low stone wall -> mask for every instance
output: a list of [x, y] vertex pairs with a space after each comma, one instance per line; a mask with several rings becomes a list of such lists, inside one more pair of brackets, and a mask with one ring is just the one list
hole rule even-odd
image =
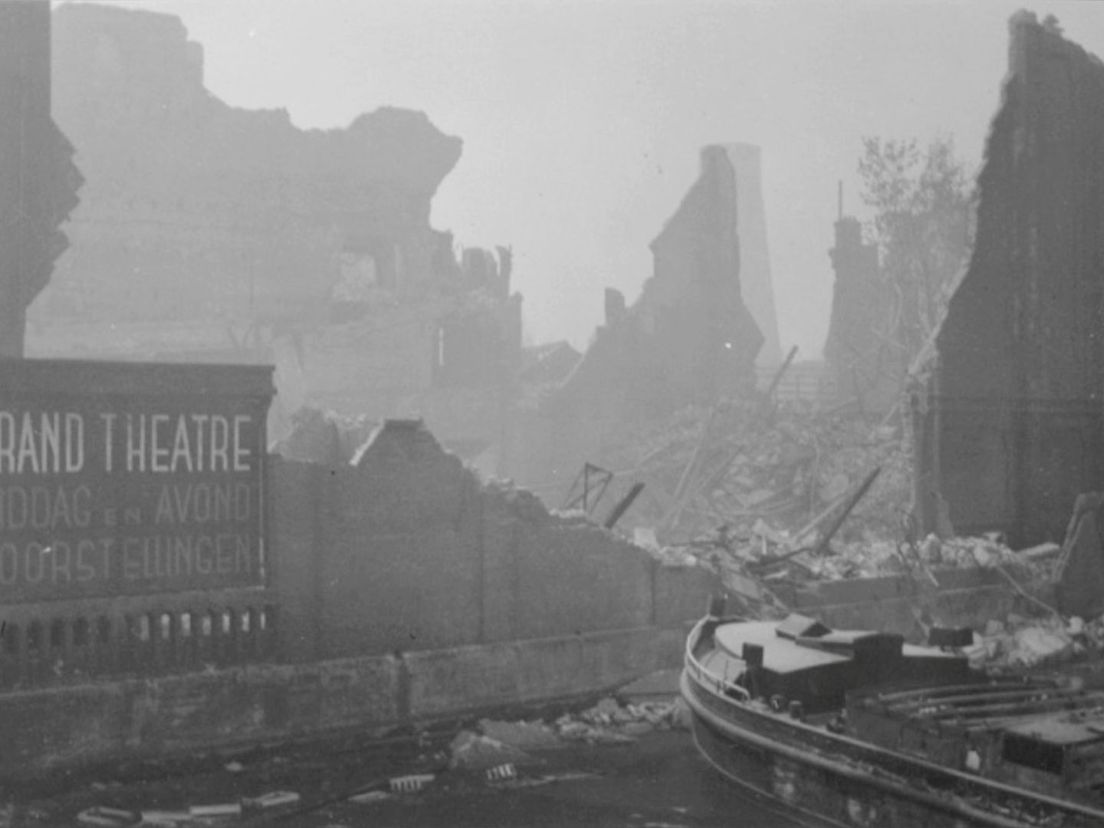
[[683, 632], [646, 627], [552, 638], [289, 665], [249, 666], [196, 674], [65, 687], [0, 695], [0, 774], [8, 779], [24, 778], [51, 769], [136, 757], [185, 753], [311, 736], [344, 729], [369, 729], [440, 720], [514, 704], [548, 702], [598, 694], [677, 661], [673, 649], [662, 645]]

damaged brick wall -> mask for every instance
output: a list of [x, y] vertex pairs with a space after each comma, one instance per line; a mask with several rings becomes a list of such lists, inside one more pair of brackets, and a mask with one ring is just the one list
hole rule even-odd
[[550, 514], [535, 496], [523, 490], [482, 485], [458, 458], [445, 452], [420, 421], [388, 421], [350, 464], [332, 467], [272, 458], [271, 499], [274, 587], [280, 600], [280, 630], [287, 659], [296, 661], [417, 651], [655, 626], [676, 627], [699, 614], [714, 580], [705, 570], [662, 567], [644, 551], [583, 519]]
[[975, 249], [935, 340], [936, 359], [919, 367], [918, 379], [924, 382], [914, 404], [918, 478], [917, 505], [924, 528], [935, 529], [943, 499], [955, 530], [962, 534], [993, 529], [1005, 530], [1014, 546], [1061, 539], [1078, 492], [1104, 488], [1104, 214], [1104, 64], [1064, 38], [1054, 25], [1039, 24], [1033, 14], [1020, 12], [1011, 19], [1010, 66], [999, 111], [992, 125], [979, 184], [980, 198]]

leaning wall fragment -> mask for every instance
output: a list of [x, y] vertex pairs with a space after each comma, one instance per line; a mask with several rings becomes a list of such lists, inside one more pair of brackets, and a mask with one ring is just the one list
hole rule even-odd
[[946, 503], [954, 529], [964, 535], [995, 529], [1006, 531], [1013, 546], [1060, 540], [1078, 493], [1104, 488], [1104, 256], [1104, 63], [1062, 37], [1056, 26], [1039, 24], [1033, 14], [1019, 11], [1012, 19], [1009, 65], [1000, 108], [992, 124], [978, 186], [980, 193], [975, 250], [935, 339], [935, 360], [926, 364], [913, 402], [918, 473], [917, 512], [926, 529], [936, 529], [940, 498]]
[[567, 485], [590, 454], [597, 451], [628, 422], [657, 420], [690, 403], [712, 405], [723, 398], [745, 396], [755, 387], [755, 361], [765, 339], [742, 296], [741, 245], [738, 235], [738, 179], [728, 149], [709, 145], [702, 150], [700, 174], [652, 244], [653, 271], [637, 300], [628, 307], [614, 295], [607, 295], [605, 324], [597, 329], [590, 347], [565, 381], [527, 415], [519, 417], [506, 441], [503, 471], [526, 485]]

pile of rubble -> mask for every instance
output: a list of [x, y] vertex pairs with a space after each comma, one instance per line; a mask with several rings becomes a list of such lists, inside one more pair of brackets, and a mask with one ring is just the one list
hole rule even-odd
[[566, 714], [554, 722], [560, 738], [573, 741], [580, 740], [594, 743], [624, 741], [654, 730], [664, 730], [681, 725], [681, 703], [674, 701], [630, 703], [622, 706], [614, 698], [606, 697], [594, 707], [575, 715]]
[[973, 666], [996, 671], [1055, 666], [1065, 662], [1089, 659], [1099, 659], [1104, 652], [1104, 615], [1087, 621], [1077, 616], [1065, 618], [1055, 613], [1045, 618], [1030, 618], [1011, 613], [1003, 620], [990, 620], [982, 632], [975, 632], [973, 645], [965, 650]]
[[686, 407], [661, 426], [628, 429], [603, 458], [621, 476], [646, 482], [645, 496], [634, 509], [636, 524], [654, 526], [661, 541], [667, 544], [685, 542], [721, 527], [734, 539], [749, 541], [761, 520], [780, 531], [796, 532], [877, 468], [881, 471], [840, 532], [840, 540], [851, 541], [899, 536], [911, 497], [909, 453], [905, 435], [895, 425], [873, 425], [842, 412], [821, 412], [803, 404], [789, 403], [767, 410], [760, 401], [732, 400], [710, 408]]
[[908, 574], [921, 580], [933, 581], [933, 570], [978, 568], [1001, 570], [1021, 585], [1043, 584], [1051, 580], [1060, 548], [1055, 543], [1020, 551], [1013, 550], [996, 536], [940, 539], [932, 534], [917, 544], [885, 540], [852, 541], [840, 544], [828, 544], [817, 550], [815, 533], [795, 537], [760, 524], [753, 529], [750, 540], [736, 543], [721, 529], [685, 544], [662, 548], [652, 547], [652, 552], [667, 563], [703, 565], [724, 578], [738, 576], [770, 583], [780, 581], [799, 583]]
[[479, 723], [478, 732], [467, 730], [460, 732], [450, 745], [450, 767], [480, 770], [498, 763], [524, 761], [528, 750], [555, 748], [565, 743], [582, 742], [593, 744], [624, 744], [653, 731], [684, 727], [684, 707], [679, 699], [622, 703], [612, 697], [605, 697], [592, 707], [582, 711], [565, 713], [551, 722], [540, 720], [508, 722], [485, 719]]
[[1036, 585], [1052, 577], [1057, 546], [1050, 545], [1042, 554], [1011, 550], [999, 535], [957, 538], [919, 537], [910, 518], [911, 466], [908, 430], [888, 423], [872, 424], [842, 411], [824, 412], [797, 403], [765, 408], [762, 401], [732, 401], [710, 408], [686, 407], [662, 427], [626, 431], [612, 461], [630, 467], [623, 475], [646, 483], [645, 494], [634, 508], [635, 540], [667, 564], [700, 564], [716, 572], [736, 595], [758, 592], [776, 582], [799, 583], [906, 574], [934, 584], [933, 570], [979, 567], [1001, 570], [1018, 585]]
[[[1033, 583], [1049, 580], [1060, 547], [1052, 543], [1032, 550], [1014, 551], [997, 536], [940, 538], [930, 535], [917, 544], [880, 540], [848, 543], [826, 548], [819, 557], [814, 557], [809, 550], [782, 562], [797, 579], [836, 580], [848, 578], [867, 578], [906, 573], [930, 579], [930, 571], [938, 569], [1003, 569]], [[760, 566], [773, 564], [772, 558], [755, 557], [751, 560]], [[781, 556], [775, 550], [773, 560]]]
[[[321, 796], [287, 790], [272, 790], [210, 803], [186, 805], [173, 809], [147, 809], [122, 806], [121, 786], [94, 785], [95, 793], [106, 794], [121, 804], [87, 806], [73, 817], [77, 825], [107, 828], [154, 828], [200, 828], [206, 826], [257, 825], [278, 822], [300, 824], [307, 815], [344, 801], [365, 805], [470, 786], [534, 786], [592, 774], [549, 773], [538, 753], [582, 741], [594, 745], [626, 745], [651, 732], [686, 726], [686, 708], [678, 698], [630, 703], [607, 697], [588, 709], [563, 714], [554, 720], [509, 721], [484, 719], [472, 728], [460, 730], [447, 744], [423, 732], [416, 741], [417, 757], [412, 754], [403, 761], [404, 770], [380, 776], [344, 790], [332, 791], [325, 785]], [[263, 768], [251, 769], [236, 760], [224, 765], [224, 770], [239, 779]], [[34, 824], [56, 824], [57, 813], [42, 813], [30, 820]], [[5, 821], [0, 806], [0, 825], [13, 824]], [[258, 781], [243, 783], [248, 790]]]

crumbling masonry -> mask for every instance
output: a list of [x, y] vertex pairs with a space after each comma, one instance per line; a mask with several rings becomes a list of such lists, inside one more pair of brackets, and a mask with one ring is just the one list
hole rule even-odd
[[[746, 395], [755, 385], [755, 361], [765, 339], [742, 296], [741, 245], [738, 235], [738, 178], [728, 147], [716, 145], [702, 149], [700, 174], [651, 246], [655, 268], [636, 302], [627, 307], [618, 292], [607, 292], [605, 324], [597, 329], [591, 345], [570, 376], [548, 396], [519, 416], [505, 447], [505, 472], [525, 485], [555, 483], [553, 490], [562, 492], [585, 460], [599, 451], [604, 441], [626, 422], [660, 418], [690, 403], [710, 405], [725, 397]], [[773, 300], [763, 299], [773, 312]]]
[[502, 394], [521, 366], [521, 297], [512, 291], [509, 249], [456, 251], [452, 235], [430, 226], [431, 200], [461, 156], [462, 140], [442, 133], [420, 112], [387, 107], [361, 115], [344, 129], [302, 130], [281, 110], [245, 110], [227, 105], [205, 88], [203, 53], [176, 17], [160, 13], [72, 3], [54, 11], [55, 116], [74, 144], [87, 183], [68, 229], [72, 243], [51, 284], [30, 311], [29, 353], [39, 356], [275, 363], [284, 418], [272, 424], [273, 437], [285, 432], [289, 415], [306, 400], [351, 416], [423, 416], [450, 448], [478, 451], [499, 436]]
[[23, 356], [26, 308], [49, 281], [55, 260], [67, 246], [66, 236], [57, 228], [77, 203], [76, 193], [82, 179], [72, 162], [73, 149], [51, 118], [50, 11], [48, 3], [7, 2], [0, 4], [0, 357], [17, 358]]
[[979, 184], [980, 198], [975, 249], [935, 339], [934, 353], [916, 369], [913, 405], [916, 429], [918, 515], [923, 529], [936, 530], [943, 503], [958, 534], [1002, 529], [1014, 546], [1061, 539], [1078, 493], [1104, 487], [1104, 75], [1100, 60], [1063, 38], [1055, 25], [1040, 24], [1031, 13], [1020, 12], [1011, 19], [1010, 67], [999, 112], [993, 122]]

